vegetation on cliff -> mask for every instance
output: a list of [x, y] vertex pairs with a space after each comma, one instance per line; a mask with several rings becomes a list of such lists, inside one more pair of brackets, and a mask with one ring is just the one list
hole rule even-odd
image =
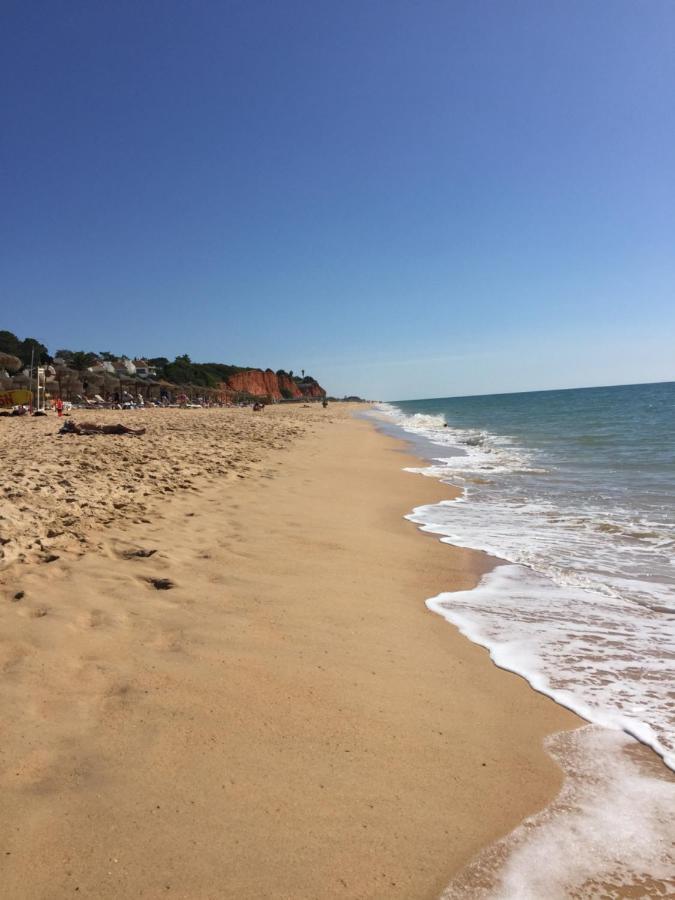
[[2, 330], [0, 333], [0, 352], [8, 354], [19, 358], [24, 365], [30, 365], [31, 359], [50, 360], [47, 347], [34, 338], [30, 338], [20, 339], [10, 331]]
[[147, 361], [150, 366], [156, 368], [157, 376], [175, 384], [190, 384], [208, 387], [214, 387], [221, 383], [226, 382], [230, 376], [246, 369], [242, 367], [218, 363], [194, 363], [187, 354], [183, 354], [170, 361], [165, 357], [148, 358]]
[[[263, 369], [214, 362], [200, 363], [193, 362], [188, 354], [181, 354], [172, 361], [165, 357], [144, 358], [132, 361], [135, 366], [142, 365], [148, 377], [180, 386], [211, 388], [225, 387], [240, 394], [253, 397], [267, 397], [271, 399], [299, 399], [305, 397], [321, 397], [326, 393], [314, 378], [302, 372], [301, 377], [294, 375], [293, 371]], [[20, 339], [10, 331], [0, 331], [0, 353], [6, 353], [19, 358], [24, 366], [29, 366], [32, 358], [36, 365], [50, 364], [58, 359], [71, 370], [81, 374], [94, 367], [110, 362], [116, 369], [130, 361], [128, 356], [114, 354], [109, 351], [93, 351], [57, 349], [52, 357], [45, 345], [33, 338]]]

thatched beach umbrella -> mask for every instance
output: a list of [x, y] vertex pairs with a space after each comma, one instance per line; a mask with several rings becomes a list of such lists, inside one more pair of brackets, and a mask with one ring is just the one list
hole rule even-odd
[[186, 391], [188, 394], [191, 403], [194, 403], [201, 395], [202, 390], [203, 390], [202, 386], [197, 385], [193, 384], [186, 385]]
[[113, 390], [113, 393], [118, 395], [120, 402], [123, 402], [124, 395], [125, 389], [125, 385], [128, 380], [128, 376], [118, 371], [114, 376], [115, 382], [115, 386]]
[[17, 357], [7, 353], [0, 352], [0, 369], [6, 370], [8, 373], [17, 372], [22, 366], [21, 360]]
[[59, 369], [56, 376], [58, 381], [61, 396], [63, 396], [64, 391], [68, 400], [72, 399], [72, 394], [82, 394], [83, 390], [83, 386], [78, 373], [73, 370], [67, 369]]
[[52, 398], [58, 396], [59, 392], [59, 386], [55, 376], [53, 375], [47, 375], [45, 382], [45, 393], [48, 398]]
[[119, 388], [119, 382], [116, 376], [108, 372], [104, 372], [102, 376], [102, 384], [103, 394], [106, 398], [113, 393]]
[[120, 384], [123, 392], [125, 392], [134, 399], [138, 392], [138, 387], [137, 389], [139, 379], [134, 375], [120, 376]]
[[98, 393], [103, 389], [104, 379], [103, 373], [97, 372], [86, 372], [83, 376], [83, 384], [86, 395], [91, 396]]
[[54, 377], [57, 384], [57, 395], [63, 399], [64, 393], [64, 385], [68, 384], [68, 379], [74, 374], [73, 370], [68, 369], [66, 365], [62, 363], [59, 363], [54, 365], [55, 372]]
[[158, 379], [155, 383], [158, 389], [158, 397], [160, 400], [163, 396], [165, 397], [172, 398], [176, 389], [176, 385], [163, 379]]
[[136, 393], [142, 397], [146, 397], [147, 395], [148, 379], [142, 377], [137, 374], [134, 378], [134, 382]]
[[32, 387], [32, 382], [29, 376], [23, 372], [19, 372], [11, 377], [11, 384], [8, 390], [13, 390], [22, 389], [31, 391]]
[[156, 396], [159, 397], [160, 382], [149, 378], [142, 379], [143, 391], [144, 391], [143, 396], [146, 401], [152, 399]]

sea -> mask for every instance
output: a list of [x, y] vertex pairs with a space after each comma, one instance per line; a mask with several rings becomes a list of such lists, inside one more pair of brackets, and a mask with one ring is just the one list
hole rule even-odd
[[566, 774], [564, 786], [556, 801], [478, 857], [446, 891], [444, 900], [462, 897], [492, 898], [643, 897], [675, 896], [675, 487], [675, 382], [666, 383], [402, 401], [379, 404], [375, 411], [382, 428], [409, 441], [424, 464], [411, 470], [458, 486], [459, 498], [413, 509], [407, 518], [446, 543], [488, 552], [496, 563], [474, 590], [442, 593], [426, 604], [486, 649], [498, 666], [521, 675], [536, 689], [579, 714], [589, 725], [548, 739], [547, 748]]

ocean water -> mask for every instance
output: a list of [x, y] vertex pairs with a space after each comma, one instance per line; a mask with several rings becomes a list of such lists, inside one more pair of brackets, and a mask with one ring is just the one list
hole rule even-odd
[[[664, 766], [650, 767], [634, 751], [635, 739], [652, 748], [669, 768], [675, 771], [675, 383], [394, 402], [379, 407], [391, 427], [415, 440], [417, 453], [427, 455], [429, 464], [415, 471], [453, 483], [463, 491], [459, 499], [416, 508], [408, 518], [448, 543], [487, 551], [504, 562], [485, 576], [474, 591], [444, 593], [428, 600], [428, 606], [489, 650], [496, 664], [522, 675], [537, 689], [577, 712], [592, 725], [552, 741], [550, 751], [567, 773], [563, 801], [476, 862], [469, 875], [476, 880], [448, 887], [447, 896], [523, 897], [614, 896], [675, 896], [675, 781]], [[535, 834], [541, 851], [550, 854], [555, 845], [574, 852], [578, 868], [547, 866], [547, 887], [534, 885]]]

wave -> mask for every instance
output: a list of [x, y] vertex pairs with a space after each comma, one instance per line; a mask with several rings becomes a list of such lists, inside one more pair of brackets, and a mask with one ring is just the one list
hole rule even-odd
[[[426, 601], [429, 608], [455, 625], [466, 637], [488, 649], [495, 664], [522, 676], [537, 690], [594, 724], [550, 739], [549, 749], [567, 775], [562, 793], [551, 806], [479, 856], [443, 895], [443, 900], [465, 897], [512, 898], [620, 896], [656, 882], [655, 895], [668, 895], [658, 886], [675, 872], [672, 822], [675, 818], [675, 781], [653, 757], [656, 770], [648, 773], [631, 754], [636, 740], [655, 751], [670, 769], [675, 771], [675, 708], [672, 701], [672, 673], [675, 650], [673, 571], [674, 524], [617, 502], [604, 491], [574, 485], [552, 457], [521, 446], [512, 438], [483, 430], [451, 427], [443, 415], [408, 415], [388, 404], [379, 410], [403, 430], [449, 449], [426, 466], [409, 470], [456, 484], [463, 491], [458, 499], [416, 508], [407, 518], [447, 543], [482, 550], [505, 562], [484, 576], [475, 590], [445, 593]], [[546, 869], [533, 862], [546, 857]]]
[[672, 812], [675, 807], [675, 781], [664, 780], [662, 772], [649, 761], [634, 753], [635, 745], [625, 734], [590, 725], [577, 730], [554, 735], [546, 740], [546, 749], [565, 772], [565, 783], [559, 795], [545, 810], [524, 820], [513, 832], [481, 852], [447, 887], [440, 900], [542, 900], [565, 900], [572, 898], [667, 897], [674, 893]]
[[547, 472], [543, 467], [534, 465], [532, 453], [515, 445], [511, 437], [495, 435], [480, 429], [464, 429], [450, 426], [442, 414], [437, 415], [417, 414], [407, 415], [390, 404], [380, 403], [376, 408], [406, 432], [423, 437], [435, 444], [452, 450], [452, 456], [438, 457], [436, 461], [446, 469], [446, 475], [452, 474], [466, 476], [473, 474], [517, 472]]
[[437, 446], [452, 449], [452, 455], [435, 456], [430, 465], [409, 470], [448, 481], [463, 489], [463, 499], [470, 502], [460, 510], [439, 505], [421, 513], [430, 516], [438, 532], [452, 538], [454, 543], [483, 550], [508, 561], [528, 566], [561, 584], [580, 586], [661, 610], [675, 608], [675, 579], [672, 574], [675, 545], [675, 524], [616, 498], [606, 496], [604, 488], [577, 481], [550, 456], [519, 445], [512, 437], [450, 426], [442, 415], [407, 415], [391, 405], [381, 404], [379, 409], [407, 433], [422, 436]]
[[[452, 623], [471, 640], [487, 648], [496, 665], [522, 676], [535, 688], [592, 723], [626, 732], [658, 753], [671, 769], [675, 770], [675, 709], [672, 702], [672, 661], [675, 657], [675, 641], [664, 631], [662, 619], [650, 610], [580, 588], [563, 587], [525, 567], [501, 564], [484, 576], [474, 590], [443, 593], [427, 601], [428, 607]], [[423, 531], [434, 531], [425, 525]]]
[[[498, 664], [523, 676], [535, 687], [596, 724], [623, 729], [658, 752], [671, 768], [675, 768], [675, 709], [672, 702], [670, 672], [675, 655], [675, 635], [670, 614], [675, 612], [675, 601], [669, 583], [643, 576], [672, 544], [675, 530], [671, 524], [637, 519], [634, 513], [586, 496], [566, 508], [559, 503], [560, 495], [542, 488], [540, 461], [534, 451], [516, 445], [512, 438], [450, 427], [442, 415], [407, 415], [389, 404], [379, 407], [405, 431], [420, 434], [438, 445], [455, 446], [478, 434], [482, 441], [465, 445], [462, 454], [434, 458], [431, 465], [408, 470], [461, 485], [460, 498], [414, 509], [406, 518], [450, 544], [482, 550], [507, 563], [485, 576], [475, 591], [450, 593], [430, 600], [428, 604], [489, 650]], [[516, 645], [522, 652], [519, 658], [513, 655]]]

